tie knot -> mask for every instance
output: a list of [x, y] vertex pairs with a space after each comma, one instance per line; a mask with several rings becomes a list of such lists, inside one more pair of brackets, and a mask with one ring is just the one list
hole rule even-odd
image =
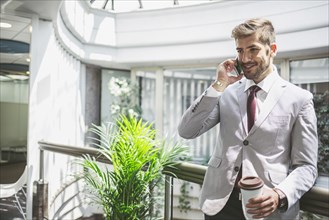
[[256, 85], [254, 85], [249, 88], [250, 89], [250, 93], [256, 93], [260, 90], [262, 89]]

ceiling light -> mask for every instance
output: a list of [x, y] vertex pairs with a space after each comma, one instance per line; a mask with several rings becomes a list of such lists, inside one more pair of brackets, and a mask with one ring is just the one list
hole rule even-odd
[[0, 22], [0, 27], [3, 28], [10, 28], [13, 26], [11, 24], [3, 22]]
[[26, 58], [26, 62], [30, 62], [31, 61], [30, 58]]

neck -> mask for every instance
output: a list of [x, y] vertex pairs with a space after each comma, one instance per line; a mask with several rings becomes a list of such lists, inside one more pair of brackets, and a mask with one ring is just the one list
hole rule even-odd
[[255, 83], [256, 84], [257, 84], [263, 80], [270, 74], [273, 72], [273, 66], [271, 62], [269, 66], [262, 74], [258, 75], [260, 76], [258, 77], [253, 80]]

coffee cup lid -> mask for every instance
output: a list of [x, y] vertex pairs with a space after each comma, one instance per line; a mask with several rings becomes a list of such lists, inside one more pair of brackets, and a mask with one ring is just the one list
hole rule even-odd
[[241, 178], [241, 179], [238, 184], [239, 187], [243, 189], [250, 190], [261, 188], [264, 184], [263, 180], [258, 177], [254, 176], [248, 176]]

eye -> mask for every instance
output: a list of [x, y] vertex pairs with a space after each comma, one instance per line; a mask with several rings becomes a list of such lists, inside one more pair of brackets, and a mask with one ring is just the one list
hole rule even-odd
[[259, 48], [252, 48], [251, 47], [250, 52], [255, 53], [259, 51]]

